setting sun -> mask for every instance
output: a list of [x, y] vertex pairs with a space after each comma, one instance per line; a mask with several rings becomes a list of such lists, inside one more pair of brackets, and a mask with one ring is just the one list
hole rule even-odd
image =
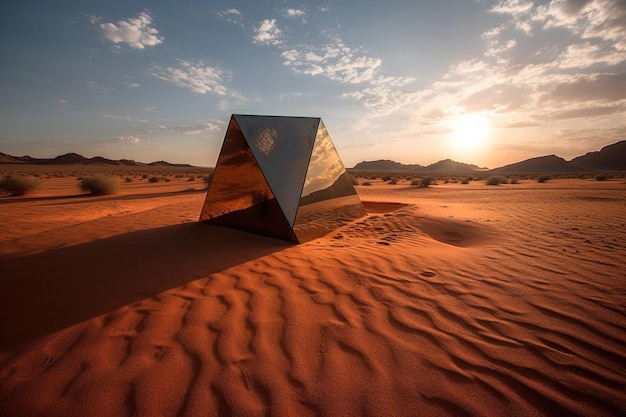
[[470, 151], [479, 149], [485, 144], [491, 129], [490, 120], [486, 117], [479, 114], [465, 114], [457, 117], [453, 124], [453, 131], [449, 138], [451, 146], [457, 149]]

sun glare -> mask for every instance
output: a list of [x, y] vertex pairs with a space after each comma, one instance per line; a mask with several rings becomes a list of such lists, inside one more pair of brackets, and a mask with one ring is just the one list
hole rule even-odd
[[458, 116], [454, 122], [453, 129], [454, 129], [450, 136], [450, 143], [455, 149], [471, 151], [481, 148], [487, 140], [491, 127], [489, 118], [478, 114], [467, 114]]

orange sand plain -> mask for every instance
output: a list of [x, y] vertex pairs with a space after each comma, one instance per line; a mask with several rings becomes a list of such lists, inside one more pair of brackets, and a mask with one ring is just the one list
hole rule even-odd
[[0, 197], [0, 416], [476, 416], [617, 416], [626, 414], [626, 185], [624, 180], [551, 180], [543, 185], [529, 180], [516, 185], [442, 184], [426, 188], [381, 184], [357, 187], [370, 215], [320, 239], [297, 245], [196, 222], [204, 197], [199, 180], [194, 191], [187, 182], [122, 184], [118, 195], [100, 197], [76, 196], [75, 178], [51, 178], [31, 197]]

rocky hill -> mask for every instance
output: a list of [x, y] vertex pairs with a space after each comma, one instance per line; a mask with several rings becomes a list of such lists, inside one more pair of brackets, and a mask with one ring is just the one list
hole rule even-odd
[[364, 161], [355, 165], [352, 169], [364, 171], [399, 171], [403, 172], [410, 171], [441, 173], [453, 173], [457, 174], [487, 171], [491, 172], [514, 173], [546, 173], [592, 171], [598, 172], [605, 171], [626, 171], [626, 139], [604, 147], [599, 151], [591, 152], [568, 161], [555, 155], [542, 156], [529, 159], [489, 170], [475, 165], [457, 162], [447, 159], [425, 166], [414, 164], [404, 164], [390, 160]]
[[52, 158], [35, 158], [28, 156], [16, 156], [0, 153], [0, 163], [19, 164], [55, 165], [110, 165], [133, 166], [146, 166], [144, 165], [157, 166], [190, 167], [190, 164], [175, 164], [164, 161], [153, 162], [148, 164], [126, 159], [114, 160], [99, 156], [88, 158], [76, 153], [69, 153]]
[[626, 140], [607, 146], [598, 151], [594, 152], [590, 152], [582, 156], [573, 159], [569, 162], [576, 166], [587, 170], [596, 171], [626, 171]]
[[569, 172], [573, 172], [584, 171], [584, 169], [576, 166], [555, 155], [548, 155], [550, 156], [545, 156], [528, 159], [517, 163], [507, 165], [491, 170], [491, 172], [518, 173], [546, 173]]
[[396, 171], [419, 172], [463, 173], [468, 173], [485, 170], [487, 168], [481, 168], [475, 165], [467, 164], [454, 161], [450, 159], [446, 159], [426, 166], [422, 166], [418, 164], [404, 164], [389, 160], [367, 161], [360, 162], [352, 168], [353, 170], [370, 171]]

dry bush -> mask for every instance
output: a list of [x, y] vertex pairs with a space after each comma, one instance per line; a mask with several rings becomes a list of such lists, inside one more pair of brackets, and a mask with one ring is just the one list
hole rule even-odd
[[155, 183], [160, 181], [160, 178], [159, 178], [155, 176], [151, 177], [149, 179], [150, 184], [151, 183]]
[[599, 174], [594, 177], [596, 181], [604, 181], [608, 179], [608, 176], [603, 174]]
[[471, 177], [467, 177], [469, 178], [465, 178], [460, 181], [461, 184], [469, 184], [470, 180], [471, 182]]
[[14, 196], [19, 196], [24, 195], [36, 189], [41, 185], [41, 181], [37, 178], [33, 176], [10, 176], [10, 175], [0, 180], [0, 188], [8, 192]]
[[537, 182], [540, 183], [544, 183], [551, 179], [551, 176], [547, 175], [542, 175], [537, 178]]
[[417, 186], [421, 188], [425, 188], [432, 184], [435, 180], [435, 178], [431, 176], [430, 176], [419, 179], [414, 179], [416, 180], [411, 181], [410, 185]]
[[488, 177], [485, 181], [486, 181], [486, 185], [496, 185], [505, 184], [508, 182], [506, 178], [502, 176], [496, 175]]
[[93, 195], [107, 195], [114, 194], [117, 190], [117, 184], [112, 178], [106, 177], [100, 177], [97, 176], [93, 177], [83, 178], [80, 182], [80, 189], [84, 192], [88, 192]]
[[365, 186], [371, 186], [372, 184], [371, 182], [367, 181], [365, 182], [364, 182], [360, 185]]

